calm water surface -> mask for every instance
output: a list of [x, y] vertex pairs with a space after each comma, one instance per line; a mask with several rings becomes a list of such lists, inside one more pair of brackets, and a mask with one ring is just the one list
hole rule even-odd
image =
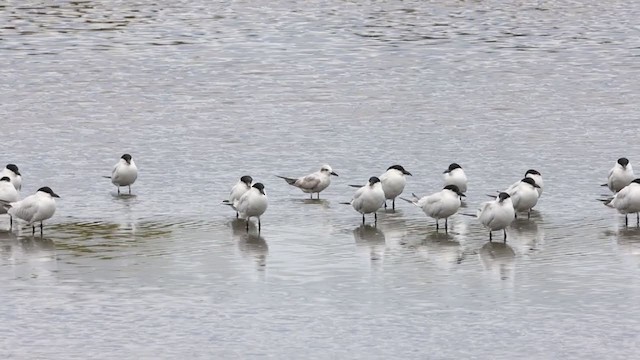
[[[11, 2], [0, 5], [0, 120], [3, 143], [1, 163], [17, 163], [24, 176], [23, 197], [46, 184], [62, 196], [43, 238], [32, 238], [29, 229], [8, 231], [8, 219], [0, 218], [0, 357], [5, 358], [229, 358], [504, 359], [632, 359], [640, 349], [640, 229], [624, 227], [624, 219], [594, 200], [604, 192], [599, 185], [617, 158], [624, 155], [640, 168], [640, 81], [640, 3], [625, 1], [405, 1], [401, 2], [273, 1], [267, 5], [241, 1], [215, 3], [197, 0], [142, 2], [108, 1]], [[339, 202], [351, 199], [350, 183], [360, 183], [397, 162], [412, 172], [405, 193], [425, 194], [441, 188], [441, 172], [453, 161], [462, 164], [471, 180], [466, 212], [473, 212], [488, 193], [507, 186], [533, 167], [545, 176], [545, 192], [531, 220], [518, 219], [509, 230], [508, 243], [488, 243], [487, 234], [473, 218], [454, 216], [449, 234], [439, 233], [420, 210], [402, 202], [394, 213], [380, 211], [378, 227], [360, 226], [360, 216]], [[232, 184], [245, 173], [264, 183], [270, 200], [260, 236], [253, 225], [248, 235], [230, 209], [220, 205]], [[314, 202], [273, 175], [298, 176], [318, 169], [326, 162], [341, 176]], [[141, 171], [131, 197], [118, 197], [105, 176], [123, 152], [132, 153]]]

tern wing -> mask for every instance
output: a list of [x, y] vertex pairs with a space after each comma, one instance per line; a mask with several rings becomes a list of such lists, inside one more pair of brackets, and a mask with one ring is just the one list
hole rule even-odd
[[31, 223], [37, 212], [38, 212], [37, 199], [32, 195], [20, 201], [9, 204], [11, 205], [10, 211], [9, 209], [10, 214], [15, 216], [30, 223]]
[[306, 176], [302, 178], [297, 179], [293, 185], [302, 189], [308, 190], [312, 190], [317, 187], [320, 183], [321, 181], [318, 175], [314, 173]]

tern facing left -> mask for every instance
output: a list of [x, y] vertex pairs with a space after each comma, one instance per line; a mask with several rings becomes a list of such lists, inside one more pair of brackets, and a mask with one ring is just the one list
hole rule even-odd
[[[0, 203], [7, 204], [18, 201], [19, 200], [19, 196], [18, 192], [14, 186], [11, 182], [10, 178], [7, 176], [3, 176], [0, 180]], [[0, 206], [0, 214], [8, 214], [7, 209], [4, 207]], [[9, 213], [10, 223], [10, 228], [12, 228], [13, 218]]]
[[[539, 198], [542, 194], [544, 189], [544, 183], [541, 173], [534, 169], [528, 169], [523, 177], [528, 178], [532, 178], [538, 186], [536, 189], [539, 195]], [[504, 191], [510, 193], [513, 189], [519, 185], [521, 181], [517, 181]]]
[[137, 167], [130, 154], [123, 154], [117, 164], [113, 168], [111, 176], [104, 176], [107, 178], [111, 178], [112, 183], [117, 187], [117, 192], [120, 196], [120, 187], [127, 186], [129, 189], [129, 196], [131, 193], [131, 186], [136, 180], [138, 175], [138, 171]]
[[382, 188], [381, 181], [379, 178], [374, 176], [375, 177], [370, 177], [368, 184], [361, 187], [355, 192], [351, 201], [343, 204], [351, 205], [356, 211], [362, 214], [362, 222], [365, 223], [365, 214], [374, 213], [375, 224], [377, 221], [377, 216], [376, 211], [382, 207], [385, 203], [385, 194]]
[[7, 164], [5, 168], [0, 173], [0, 177], [4, 177], [5, 176], [9, 177], [9, 178], [15, 189], [19, 191], [21, 190], [22, 178], [18, 168], [15, 164]]
[[419, 198], [414, 193], [414, 200], [402, 199], [413, 204], [422, 209], [425, 214], [430, 217], [436, 219], [436, 230], [440, 229], [438, 220], [444, 218], [445, 220], [445, 231], [448, 231], [448, 218], [456, 213], [460, 207], [461, 203], [460, 197], [465, 196], [456, 185], [447, 185], [439, 192]]
[[43, 221], [49, 219], [54, 215], [56, 208], [56, 204], [54, 198], [59, 198], [59, 196], [51, 190], [51, 188], [45, 186], [40, 188], [36, 193], [27, 197], [22, 200], [10, 203], [3, 203], [3, 206], [8, 209], [9, 214], [27, 222], [29, 226], [32, 226], [33, 234], [35, 234], [35, 223], [40, 222], [40, 231], [42, 237], [43, 229]]
[[385, 200], [384, 207], [387, 208], [386, 199], [392, 200], [392, 209], [395, 209], [395, 198], [399, 196], [403, 191], [406, 184], [406, 175], [412, 176], [412, 174], [404, 169], [401, 165], [393, 165], [388, 168], [386, 172], [379, 177], [385, 196]]
[[287, 183], [300, 189], [305, 193], [310, 193], [310, 198], [313, 199], [313, 193], [317, 193], [317, 199], [320, 199], [319, 194], [330, 185], [331, 181], [330, 176], [338, 176], [329, 165], [323, 165], [320, 170], [306, 176], [298, 178], [292, 178], [276, 175], [278, 177], [284, 179]]
[[236, 208], [241, 219], [247, 219], [246, 230], [249, 231], [249, 221], [251, 217], [258, 217], [258, 233], [261, 229], [261, 225], [260, 216], [264, 214], [268, 206], [268, 200], [262, 183], [255, 183], [252, 187], [241, 196], [237, 203]]
[[456, 163], [451, 163], [448, 168], [443, 174], [444, 180], [444, 186], [450, 185], [454, 185], [458, 188], [461, 193], [466, 193], [467, 189], [468, 180], [464, 171], [460, 165]]
[[230, 192], [229, 199], [222, 202], [231, 206], [236, 212], [236, 218], [238, 218], [239, 214], [237, 210], [237, 207], [239, 200], [243, 194], [250, 190], [253, 182], [252, 176], [246, 175], [241, 177], [239, 181], [233, 186]]
[[620, 213], [625, 215], [625, 226], [628, 226], [628, 221], [627, 214], [633, 213], [637, 213], [637, 226], [640, 226], [640, 178], [633, 180], [629, 185], [623, 188], [610, 199], [602, 200], [606, 206], [617, 209], [616, 210]]

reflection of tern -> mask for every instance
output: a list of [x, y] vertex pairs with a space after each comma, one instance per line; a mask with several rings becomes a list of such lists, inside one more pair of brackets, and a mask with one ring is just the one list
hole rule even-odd
[[499, 243], [487, 242], [479, 249], [479, 255], [485, 268], [486, 269], [497, 273], [501, 280], [513, 279], [513, 275], [515, 266], [515, 251], [507, 243]]
[[370, 249], [371, 260], [378, 260], [382, 258], [384, 251], [386, 247], [386, 243], [385, 234], [380, 230], [376, 227], [369, 225], [363, 224], [353, 230], [354, 239], [357, 245], [367, 245]]

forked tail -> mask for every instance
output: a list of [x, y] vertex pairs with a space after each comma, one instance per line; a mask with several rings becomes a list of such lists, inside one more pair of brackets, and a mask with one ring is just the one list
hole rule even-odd
[[283, 179], [290, 185], [294, 185], [294, 183], [298, 180], [296, 179], [290, 178], [282, 176], [276, 175], [275, 176]]

